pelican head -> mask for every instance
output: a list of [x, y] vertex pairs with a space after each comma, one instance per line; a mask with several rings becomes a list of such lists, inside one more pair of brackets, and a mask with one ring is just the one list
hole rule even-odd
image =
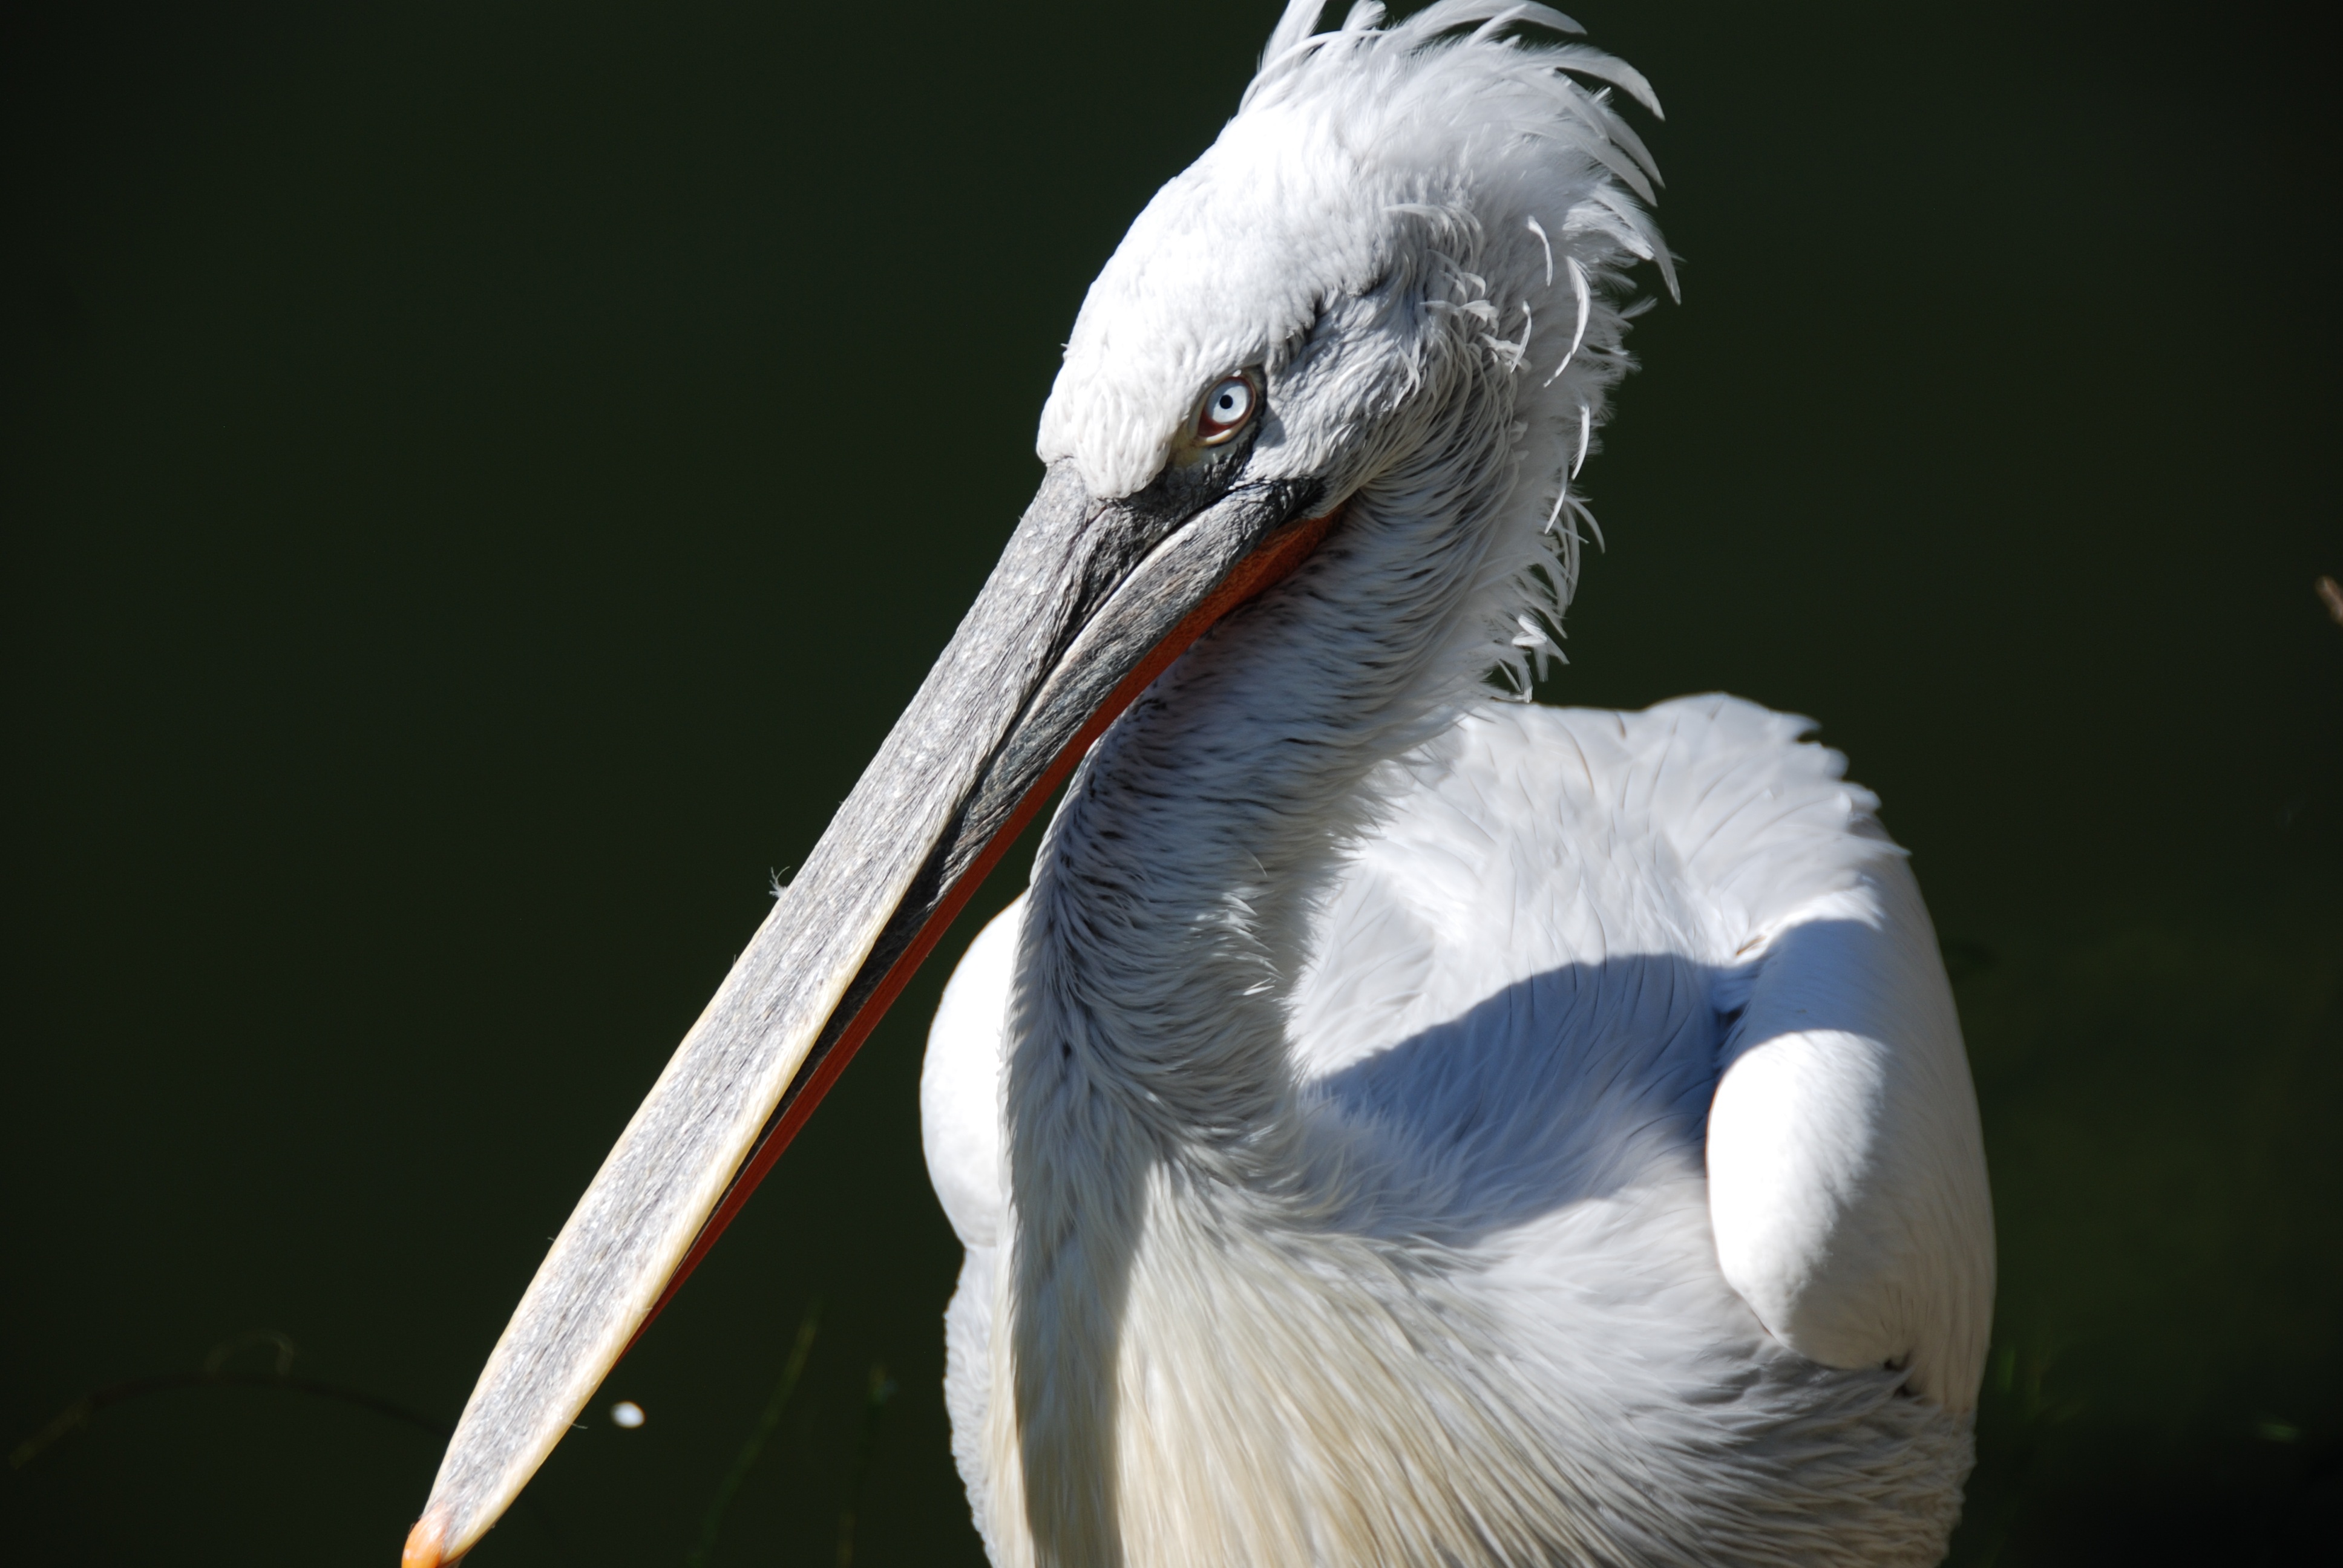
[[1131, 702], [1197, 642], [1306, 594], [1340, 609], [1322, 653], [1333, 688], [1367, 670], [1374, 722], [1345, 740], [1363, 759], [1390, 749], [1417, 716], [1493, 674], [1525, 691], [1574, 575], [1578, 505], [1571, 487], [1624, 368], [1626, 274], [1639, 261], [1668, 262], [1649, 217], [1651, 159], [1612, 104], [1613, 88], [1658, 113], [1641, 75], [1597, 50], [1545, 37], [1579, 29], [1544, 5], [1447, 0], [1389, 27], [1373, 4], [1319, 34], [1317, 0], [1295, 0], [1269, 42], [1259, 75], [1214, 146], [1151, 201], [1085, 298], [1038, 432], [1045, 478], [980, 597], [864, 775], [638, 1111], [543, 1261], [482, 1373], [406, 1551], [411, 1565], [460, 1558], [508, 1507], [609, 1370], [747, 1197], [1008, 843]]

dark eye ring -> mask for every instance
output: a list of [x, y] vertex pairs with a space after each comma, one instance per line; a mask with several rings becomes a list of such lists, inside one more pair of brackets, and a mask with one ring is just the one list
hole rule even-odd
[[1259, 389], [1248, 375], [1239, 374], [1224, 377], [1207, 393], [1197, 420], [1196, 437], [1200, 444], [1209, 446], [1220, 444], [1232, 437], [1252, 417], [1261, 400]]

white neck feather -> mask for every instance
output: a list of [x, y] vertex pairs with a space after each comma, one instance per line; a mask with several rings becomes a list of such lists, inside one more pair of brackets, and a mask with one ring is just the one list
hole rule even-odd
[[[1312, 905], [1377, 808], [1376, 773], [1452, 718], [1490, 668], [1492, 598], [1524, 594], [1493, 518], [1512, 490], [1511, 422], [1482, 427], [1477, 460], [1439, 467], [1483, 476], [1474, 493], [1442, 495], [1445, 516], [1426, 515], [1404, 472], [1355, 497], [1335, 533], [1294, 578], [1215, 629], [1110, 732], [1078, 777], [1037, 860], [1011, 1016], [1006, 1097], [1015, 1229], [994, 1385], [995, 1506], [1024, 1514], [1038, 1563], [1133, 1565], [1125, 1541], [1149, 1542], [1146, 1561], [1169, 1563], [1415, 1560], [1431, 1541], [1464, 1539], [1492, 1500], [1451, 1498], [1450, 1519], [1396, 1518], [1393, 1502], [1422, 1495], [1398, 1473], [1470, 1436], [1456, 1410], [1475, 1409], [1493, 1450], [1523, 1450], [1503, 1432], [1502, 1397], [1445, 1399], [1409, 1345], [1408, 1313], [1441, 1313], [1436, 1288], [1375, 1289], [1364, 1282], [1431, 1274], [1406, 1248], [1373, 1242], [1327, 1221], [1352, 1205], [1334, 1151], [1304, 1134], [1287, 1029], [1287, 999], [1304, 961]], [[1313, 1444], [1362, 1473], [1298, 1472], [1284, 1440], [1297, 1424], [1359, 1421], [1363, 1399], [1388, 1442]], [[1437, 1462], [1433, 1473], [1492, 1475], [1503, 1467]], [[1424, 1322], [1460, 1345], [1473, 1338], [1469, 1323]]]

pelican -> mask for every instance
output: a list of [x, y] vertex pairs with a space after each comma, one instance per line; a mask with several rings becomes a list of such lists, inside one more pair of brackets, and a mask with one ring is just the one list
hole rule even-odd
[[1320, 0], [1293, 0], [1223, 134], [1148, 205], [1085, 297], [1039, 427], [1045, 478], [987, 585], [880, 751], [637, 1112], [543, 1262], [480, 1377], [406, 1552], [409, 1565], [450, 1562], [475, 1545], [779, 1152], [1008, 842], [1063, 783], [1026, 892], [969, 947], [936, 1016], [921, 1090], [928, 1164], [967, 1255], [945, 1322], [954, 1449], [988, 1552], [1003, 1568], [1192, 1568], [1192, 1564], [1919, 1564], [1939, 1561], [1957, 1514], [1991, 1312], [1993, 1238], [1978, 1120], [1950, 993], [1917, 886], [1865, 793], [1797, 719], [1716, 695], [1616, 714], [1528, 703], [1575, 578], [1584, 503], [1574, 486], [1622, 375], [1638, 267], [1674, 279], [1652, 216], [1654, 166], [1618, 100], [1659, 111], [1645, 80], [1541, 5], [1445, 0], [1394, 23], [1371, 4], [1320, 32]]

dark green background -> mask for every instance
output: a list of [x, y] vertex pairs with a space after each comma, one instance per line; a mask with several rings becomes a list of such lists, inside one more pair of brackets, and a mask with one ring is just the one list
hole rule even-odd
[[[1274, 5], [193, 6], [15, 11], [5, 44], [5, 1181], [0, 1442], [117, 1376], [189, 1366], [246, 1329], [289, 1333], [304, 1371], [450, 1418], [542, 1250], [639, 1097], [941, 645], [1038, 477], [1031, 431], [1082, 288], [1149, 192], [1202, 147], [1236, 101]], [[2342, 1509], [2343, 638], [2310, 589], [2343, 564], [2338, 503], [2337, 39], [2274, 6], [1596, 5], [1581, 19], [1654, 78], [1672, 116], [1654, 132], [1686, 296], [1646, 318], [1610, 447], [1588, 475], [1611, 547], [1589, 564], [1555, 699], [1625, 706], [1715, 687], [1820, 717], [1912, 851], [1952, 954], [1986, 1112], [2003, 1249], [1997, 1341], [1964, 1563], [2298, 1562]], [[959, 931], [724, 1244], [608, 1388], [650, 1412], [635, 1433], [589, 1413], [479, 1563], [676, 1562], [818, 1294], [830, 1307], [803, 1392], [729, 1519], [716, 1563], [830, 1563], [871, 1362], [902, 1382], [870, 1452], [860, 1563], [973, 1561], [936, 1384], [956, 1251], [920, 1165], [914, 1089], [925, 1020]], [[197, 1389], [125, 1404], [0, 1483], [0, 1552], [24, 1563], [389, 1563], [437, 1459], [427, 1435], [280, 1391]]]

